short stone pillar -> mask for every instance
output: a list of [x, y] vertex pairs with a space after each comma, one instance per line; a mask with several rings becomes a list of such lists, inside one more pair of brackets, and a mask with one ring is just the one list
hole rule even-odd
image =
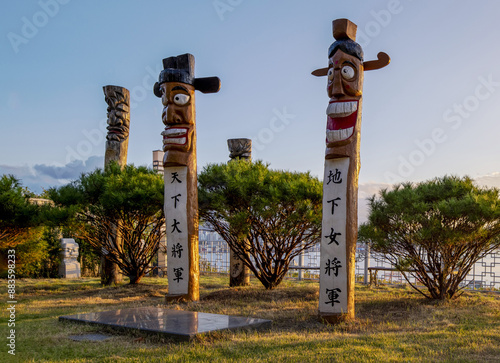
[[73, 239], [67, 238], [60, 238], [61, 248], [61, 260], [59, 268], [59, 277], [64, 278], [81, 278], [80, 270], [80, 264], [77, 259], [79, 252], [79, 246]]
[[[230, 253], [230, 281], [229, 283], [230, 287], [247, 286], [250, 284], [250, 270], [243, 262], [235, 252], [231, 248]], [[242, 159], [251, 161], [251, 154], [252, 144], [251, 139], [241, 138], [235, 139], [228, 139], [227, 142], [230, 155], [230, 161]]]

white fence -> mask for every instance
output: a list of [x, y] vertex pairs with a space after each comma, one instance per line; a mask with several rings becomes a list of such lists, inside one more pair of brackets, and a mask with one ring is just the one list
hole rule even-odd
[[[229, 255], [230, 251], [228, 245], [217, 233], [205, 228], [200, 228], [199, 236], [200, 272], [212, 272], [229, 273]], [[463, 284], [472, 289], [500, 289], [500, 249], [489, 255], [477, 262], [472, 270], [463, 283]], [[304, 252], [302, 256], [295, 258], [289, 271], [287, 277], [292, 278], [319, 279], [320, 265], [320, 253], [319, 244]], [[390, 268], [394, 267], [385, 261], [380, 254], [370, 253], [368, 264], [365, 262], [366, 250], [364, 244], [357, 245], [356, 256], [356, 281], [367, 283], [369, 279], [367, 267]], [[377, 270], [377, 280], [385, 283], [396, 284], [402, 284], [407, 282], [400, 272], [387, 270]]]

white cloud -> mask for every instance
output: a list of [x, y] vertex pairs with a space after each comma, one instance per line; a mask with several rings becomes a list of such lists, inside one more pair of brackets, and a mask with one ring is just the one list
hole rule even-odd
[[474, 178], [475, 182], [479, 185], [485, 187], [493, 187], [500, 188], [500, 172], [493, 172], [493, 173], [482, 176], [481, 176]]
[[369, 183], [363, 183], [359, 184], [358, 189], [358, 223], [359, 225], [367, 221], [369, 213], [368, 199], [374, 195], [378, 195], [379, 191], [386, 188], [391, 188], [392, 186], [391, 184], [385, 183], [367, 182]]
[[[366, 222], [369, 214], [369, 210], [367, 198], [371, 197], [375, 194], [378, 196], [379, 191], [386, 188], [392, 188], [393, 185], [386, 183], [368, 182], [359, 184], [358, 193], [358, 225]], [[489, 174], [481, 176], [475, 177], [474, 180], [477, 185], [484, 187], [495, 187], [500, 189], [500, 172], [494, 172]]]
[[85, 161], [79, 160], [75, 160], [65, 165], [55, 165], [37, 164], [32, 167], [26, 165], [20, 166], [0, 165], [0, 175], [7, 174], [11, 174], [21, 181], [21, 184], [29, 189], [29, 190], [38, 194], [42, 193], [43, 189], [47, 189], [51, 187], [56, 187], [64, 185], [78, 178], [83, 173], [91, 172], [97, 168], [101, 168], [104, 164], [104, 156], [92, 156]]

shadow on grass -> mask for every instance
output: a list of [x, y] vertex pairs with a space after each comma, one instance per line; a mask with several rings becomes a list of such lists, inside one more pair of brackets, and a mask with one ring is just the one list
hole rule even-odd
[[[16, 309], [22, 328], [18, 330], [19, 351], [25, 359], [56, 361], [115, 361], [149, 361], [153, 362], [176, 361], [303, 361], [304, 356], [319, 361], [396, 361], [455, 361], [458, 356], [464, 361], [494, 361], [500, 354], [500, 296], [470, 293], [454, 301], [434, 302], [424, 299], [417, 293], [405, 288], [383, 287], [372, 288], [356, 285], [356, 320], [334, 326], [322, 324], [317, 320], [318, 300], [318, 282], [286, 282], [273, 290], [266, 290], [256, 282], [249, 287], [229, 288], [227, 276], [201, 276], [200, 284], [201, 299], [198, 303], [163, 304], [167, 289], [166, 280], [146, 279], [139, 284], [102, 287], [96, 279], [18, 281], [19, 301]], [[88, 343], [70, 341], [68, 335], [109, 331], [100, 327], [57, 322], [59, 316], [84, 312], [112, 310], [139, 306], [162, 306], [172, 309], [185, 310], [269, 319], [273, 321], [272, 327], [263, 330], [230, 332], [222, 331], [196, 337], [191, 343], [177, 343], [168, 338], [135, 332], [118, 333], [109, 329], [113, 336], [109, 341]]]
[[[469, 324], [466, 319], [472, 309], [482, 312], [485, 318], [480, 320], [482, 327], [489, 326], [491, 314], [487, 305], [481, 311], [481, 304], [476, 301], [478, 297], [463, 297], [456, 301], [444, 302], [435, 302], [427, 300], [417, 293], [406, 288], [383, 287], [379, 288], [356, 287], [356, 319], [334, 326], [320, 323], [317, 316], [319, 291], [317, 282], [295, 285], [289, 282], [269, 291], [257, 284], [248, 287], [228, 288], [226, 279], [215, 276], [207, 276], [202, 278], [200, 302], [164, 305], [164, 297], [167, 292], [166, 280], [147, 279], [138, 285], [122, 285], [103, 288], [95, 278], [88, 281], [50, 280], [29, 283], [21, 287], [21, 300], [31, 300], [25, 307], [26, 312], [22, 319], [30, 320], [78, 313], [100, 311], [143, 306], [162, 306], [171, 309], [260, 318], [272, 320], [271, 334], [279, 334], [285, 332], [294, 332], [298, 334], [307, 334], [312, 331], [320, 333], [346, 333], [351, 334], [370, 333], [375, 331], [386, 332], [395, 332], [407, 330], [418, 331], [426, 331], [441, 327], [466, 326], [473, 329], [478, 326]], [[227, 339], [231, 334], [222, 332], [211, 335], [209, 339]]]

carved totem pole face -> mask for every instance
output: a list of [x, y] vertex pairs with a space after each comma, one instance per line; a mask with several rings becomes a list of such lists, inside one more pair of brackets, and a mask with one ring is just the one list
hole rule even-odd
[[130, 123], [130, 110], [129, 105], [130, 99], [128, 90], [121, 87], [113, 86], [104, 86], [105, 100], [108, 105], [107, 110], [107, 119], [108, 127], [107, 140], [120, 142], [128, 138]]
[[327, 76], [327, 92], [330, 99], [327, 109], [326, 146], [327, 146], [325, 158], [328, 159], [338, 157], [351, 156], [355, 148], [340, 150], [339, 148], [353, 143], [359, 139], [361, 124], [362, 94], [363, 89], [364, 71], [383, 68], [391, 61], [387, 54], [380, 52], [377, 60], [363, 62], [363, 51], [360, 45], [355, 42], [356, 36], [356, 25], [346, 19], [338, 19], [333, 22], [333, 35], [336, 41], [331, 45], [328, 51], [328, 67], [315, 70], [312, 74], [316, 76]]
[[186, 166], [191, 164], [196, 151], [195, 104], [195, 89], [205, 93], [216, 93], [220, 88], [220, 79], [216, 77], [195, 78], [194, 73], [194, 56], [190, 54], [185, 54], [173, 57], [163, 59], [164, 70], [160, 73], [159, 80], [154, 87], [154, 92], [157, 97], [161, 97], [163, 106], [162, 121], [166, 127], [162, 134], [163, 138], [164, 166]]
[[241, 138], [237, 139], [227, 139], [228, 146], [230, 153], [230, 159], [242, 159], [251, 160], [252, 139]]
[[106, 167], [112, 162], [116, 162], [122, 168], [127, 164], [128, 143], [130, 122], [130, 93], [126, 88], [112, 85], [108, 85], [103, 87], [105, 98], [107, 105], [107, 119], [108, 127], [107, 139], [105, 153], [105, 161], [104, 166]]
[[344, 145], [352, 141], [352, 136], [357, 134], [360, 130], [360, 116], [363, 81], [363, 66], [361, 61], [357, 57], [345, 53], [339, 49], [329, 58], [327, 91], [330, 98], [326, 113], [327, 117], [326, 143], [328, 148]]
[[182, 153], [188, 153], [193, 152], [195, 129], [195, 109], [194, 86], [177, 82], [171, 82], [169, 83], [163, 83], [160, 87], [162, 95], [162, 103], [164, 107], [162, 115], [162, 121], [166, 127], [162, 133], [163, 137], [163, 151], [169, 155], [166, 160], [173, 163], [175, 153], [169, 153], [169, 151], [176, 151]]

